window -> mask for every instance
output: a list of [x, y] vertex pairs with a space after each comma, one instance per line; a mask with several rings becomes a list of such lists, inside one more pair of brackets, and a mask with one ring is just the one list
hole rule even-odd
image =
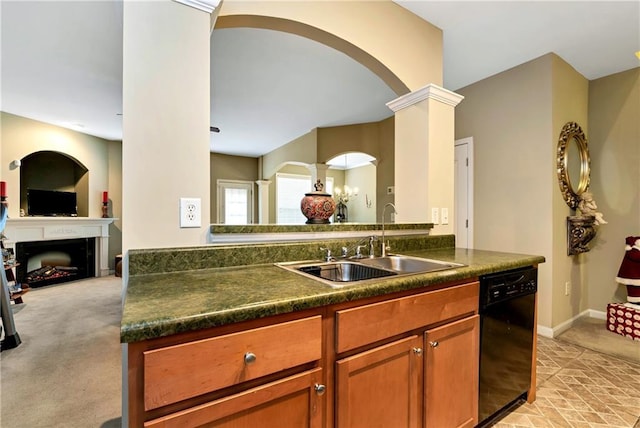
[[218, 194], [218, 223], [236, 225], [251, 224], [253, 221], [253, 183], [245, 181], [225, 180], [217, 180]]
[[[312, 189], [311, 184], [311, 176], [280, 173], [276, 173], [276, 224], [304, 224], [307, 220], [302, 213], [300, 207], [300, 203], [305, 193], [309, 193]], [[333, 178], [327, 176], [325, 192], [331, 194], [333, 191]]]

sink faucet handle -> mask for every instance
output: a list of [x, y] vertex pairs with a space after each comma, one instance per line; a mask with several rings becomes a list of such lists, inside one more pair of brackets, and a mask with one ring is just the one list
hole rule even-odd
[[331, 254], [331, 249], [322, 247], [320, 247], [321, 252], [322, 251], [326, 251], [325, 260], [325, 261], [329, 262], [333, 260], [333, 258]]
[[355, 257], [357, 258], [361, 258], [362, 256], [361, 250], [363, 246], [362, 245], [358, 245], [356, 246], [356, 250]]
[[344, 245], [341, 249], [341, 256], [344, 258], [346, 258], [348, 254], [348, 248], [345, 246]]

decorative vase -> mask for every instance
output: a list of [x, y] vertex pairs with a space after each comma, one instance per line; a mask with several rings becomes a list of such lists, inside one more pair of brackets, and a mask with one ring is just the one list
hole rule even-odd
[[306, 193], [301, 202], [301, 210], [303, 214], [307, 219], [306, 224], [330, 224], [329, 218], [334, 214], [336, 207], [335, 202], [330, 194], [319, 192]]

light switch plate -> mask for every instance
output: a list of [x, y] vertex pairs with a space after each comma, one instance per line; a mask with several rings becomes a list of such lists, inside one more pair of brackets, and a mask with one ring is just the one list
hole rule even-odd
[[443, 225], [445, 225], [449, 224], [448, 215], [448, 208], [442, 208], [441, 211], [441, 220]]
[[432, 208], [432, 217], [431, 219], [433, 224], [437, 225], [438, 223], [439, 225], [439, 208]]
[[180, 228], [196, 228], [201, 227], [201, 198], [180, 198]]

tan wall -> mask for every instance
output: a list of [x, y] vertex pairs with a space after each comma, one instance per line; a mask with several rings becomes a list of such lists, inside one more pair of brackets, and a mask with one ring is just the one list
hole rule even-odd
[[[375, 223], [377, 206], [375, 198], [376, 190], [376, 165], [370, 164], [355, 168], [345, 171], [345, 183], [352, 188], [358, 187], [358, 195], [347, 202], [348, 211], [348, 221], [360, 223]], [[367, 207], [367, 199], [371, 204]]]
[[102, 191], [108, 188], [108, 178], [109, 174], [108, 153], [110, 142], [106, 140], [22, 117], [2, 112], [0, 116], [1, 124], [1, 146], [0, 151], [5, 162], [0, 166], [0, 175], [2, 180], [7, 182], [9, 208], [9, 216], [15, 218], [19, 217], [20, 201], [20, 169], [10, 169], [9, 163], [14, 160], [20, 160], [32, 153], [39, 151], [54, 151], [66, 154], [76, 159], [89, 170], [90, 176], [87, 183], [81, 184], [88, 186], [88, 217], [101, 217], [101, 205]]
[[46, 150], [64, 153], [78, 160], [89, 170], [86, 180], [78, 185], [88, 187], [89, 200], [87, 209], [90, 217], [102, 217], [102, 192], [108, 189], [110, 202], [110, 216], [118, 218], [109, 228], [109, 267], [114, 270], [114, 256], [122, 252], [121, 241], [122, 237], [121, 230], [121, 156], [122, 144], [118, 141], [110, 141], [7, 113], [1, 111], [1, 158], [6, 160], [6, 164], [2, 163], [0, 169], [0, 179], [8, 184], [9, 217], [19, 218], [20, 178], [20, 169], [11, 169], [9, 163], [15, 159], [21, 159], [34, 152]]
[[626, 289], [614, 281], [624, 254], [625, 236], [640, 236], [640, 67], [631, 70], [594, 80], [589, 83], [589, 126], [588, 141], [591, 157], [591, 188], [599, 208], [608, 224], [600, 226], [591, 251], [586, 254], [586, 273], [588, 280], [588, 308], [605, 312], [607, 303], [626, 301]]
[[[211, 181], [210, 184], [211, 194], [210, 219], [211, 223], [218, 223], [217, 213], [218, 193], [217, 184], [217, 180], [221, 179], [226, 180], [232, 180], [249, 181], [253, 183], [258, 179], [258, 159], [256, 158], [211, 153], [210, 170]], [[257, 222], [257, 186], [254, 184], [254, 210], [253, 214], [254, 222]]]
[[274, 175], [282, 166], [290, 162], [294, 162], [302, 164], [313, 164], [317, 163], [317, 129], [313, 129], [309, 133], [305, 134], [286, 144], [268, 153], [263, 156], [263, 174], [262, 179], [268, 179]]
[[[123, 43], [123, 248], [152, 248], [202, 244], [207, 242], [210, 213], [210, 159], [209, 143], [210, 107], [210, 18], [208, 14], [191, 7], [168, 0], [149, 2], [124, 2]], [[202, 205], [202, 223], [200, 228], [179, 228], [179, 202], [182, 197], [200, 198]]]
[[[552, 209], [552, 193], [558, 187], [553, 176], [554, 167], [555, 137], [551, 122], [552, 106], [552, 55], [548, 55], [456, 91], [466, 98], [456, 107], [455, 139], [474, 137], [474, 247], [482, 249], [544, 255], [548, 262], [539, 266], [539, 324], [550, 327], [552, 323], [552, 268], [553, 264]], [[565, 239], [564, 234], [556, 239]]]
[[[552, 326], [556, 326], [577, 316], [588, 308], [588, 297], [587, 278], [585, 267], [588, 258], [587, 254], [567, 256], [567, 245], [566, 216], [576, 214], [568, 206], [562, 197], [559, 186], [555, 169], [556, 153], [552, 151], [552, 155], [549, 161], [555, 168], [547, 172], [552, 183], [551, 188], [551, 195], [553, 208], [552, 217], [552, 242], [553, 248], [552, 287]], [[564, 125], [568, 122], [577, 122], [589, 138], [588, 131], [588, 80], [581, 75], [557, 55], [551, 55], [552, 61], [552, 149], [556, 149], [559, 136]], [[564, 295], [566, 282], [571, 282], [569, 296]]]

